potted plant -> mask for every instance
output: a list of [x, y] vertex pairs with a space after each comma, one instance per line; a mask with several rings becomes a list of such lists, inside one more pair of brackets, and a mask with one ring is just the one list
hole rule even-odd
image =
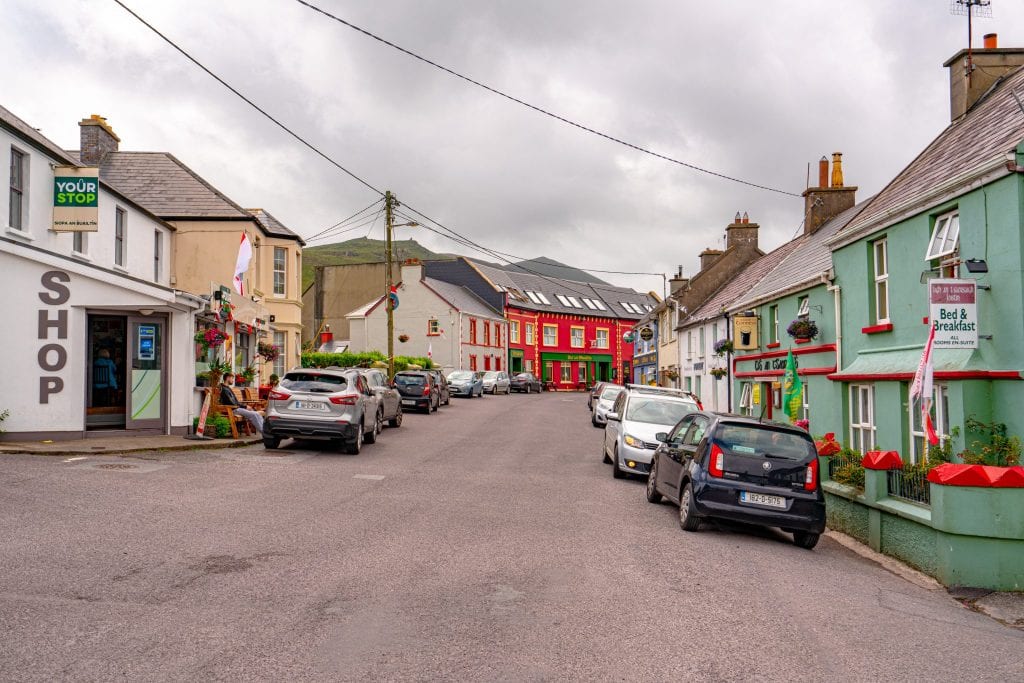
[[205, 387], [209, 386], [209, 376], [207, 372], [196, 373], [196, 387]]
[[216, 348], [224, 344], [227, 337], [225, 333], [217, 328], [207, 328], [198, 330], [194, 336], [194, 340], [202, 349], [203, 355], [211, 348]]
[[712, 377], [716, 379], [720, 379], [726, 376], [728, 372], [727, 368], [721, 367], [715, 367], [709, 371]]
[[715, 354], [719, 356], [723, 356], [734, 351], [734, 346], [732, 340], [727, 337], [716, 342], [713, 347]]
[[787, 334], [796, 339], [805, 340], [813, 339], [817, 337], [819, 333], [818, 327], [816, 325], [815, 321], [804, 318], [798, 318], [791, 322], [787, 328]]
[[251, 364], [248, 365], [237, 374], [237, 379], [241, 380], [243, 386], [248, 384], [254, 381], [256, 374], [255, 368]]
[[400, 334], [398, 337], [398, 341], [404, 343], [408, 341], [410, 337], [406, 334]]

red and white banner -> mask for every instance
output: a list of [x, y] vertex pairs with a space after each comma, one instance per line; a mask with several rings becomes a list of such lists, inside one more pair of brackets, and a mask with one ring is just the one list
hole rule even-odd
[[244, 295], [244, 290], [242, 276], [248, 269], [253, 253], [252, 246], [247, 234], [243, 231], [241, 239], [235, 268], [235, 272], [233, 281], [236, 292], [240, 295]]
[[931, 419], [931, 407], [933, 395], [933, 366], [931, 358], [935, 334], [935, 326], [931, 325], [929, 335], [910, 389], [910, 397], [911, 403], [919, 398], [921, 407], [921, 419], [928, 442], [932, 445], [937, 445], [939, 441]]

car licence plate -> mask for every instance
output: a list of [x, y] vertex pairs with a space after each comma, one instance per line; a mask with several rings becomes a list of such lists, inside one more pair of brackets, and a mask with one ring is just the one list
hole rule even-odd
[[415, 405], [416, 401], [414, 400], [402, 400], [402, 405]]
[[317, 401], [294, 401], [292, 404], [292, 408], [298, 410], [310, 410], [328, 412], [329, 408], [325, 403]]
[[786, 508], [786, 500], [784, 497], [750, 492], [740, 491], [740, 502], [779, 508]]

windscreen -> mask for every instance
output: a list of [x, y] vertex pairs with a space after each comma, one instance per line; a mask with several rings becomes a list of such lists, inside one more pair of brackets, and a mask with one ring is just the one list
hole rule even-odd
[[601, 400], [609, 401], [613, 401], [623, 389], [620, 387], [606, 387], [602, 392], [600, 396]]
[[684, 416], [696, 410], [696, 405], [680, 401], [668, 400], [662, 397], [656, 397], [634, 396], [629, 402], [624, 420], [636, 422], [669, 426], [673, 426]]
[[447, 378], [450, 382], [455, 381], [469, 380], [473, 378], [474, 373], [467, 371], [456, 371], [449, 374]]
[[346, 378], [341, 376], [304, 372], [287, 373], [281, 381], [281, 386], [289, 390], [319, 393], [334, 393], [345, 389], [348, 385]]
[[795, 460], [804, 460], [814, 453], [814, 447], [809, 437], [790, 432], [773, 429], [768, 425], [736, 424], [723, 424], [717, 431], [715, 439], [723, 449], [730, 454], [779, 458]]
[[484, 374], [484, 378], [488, 379], [492, 379], [497, 377], [498, 373], [493, 371], [489, 371], [491, 372], [485, 372]]
[[395, 376], [395, 382], [400, 386], [422, 386], [426, 381], [425, 377], [418, 375], [403, 375], [399, 374]]

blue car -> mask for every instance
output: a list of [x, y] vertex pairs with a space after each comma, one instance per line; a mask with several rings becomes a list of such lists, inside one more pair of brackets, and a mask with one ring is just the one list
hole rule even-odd
[[482, 396], [484, 390], [482, 373], [469, 370], [455, 370], [448, 374], [447, 378], [452, 396], [461, 396], [471, 398], [475, 396]]

